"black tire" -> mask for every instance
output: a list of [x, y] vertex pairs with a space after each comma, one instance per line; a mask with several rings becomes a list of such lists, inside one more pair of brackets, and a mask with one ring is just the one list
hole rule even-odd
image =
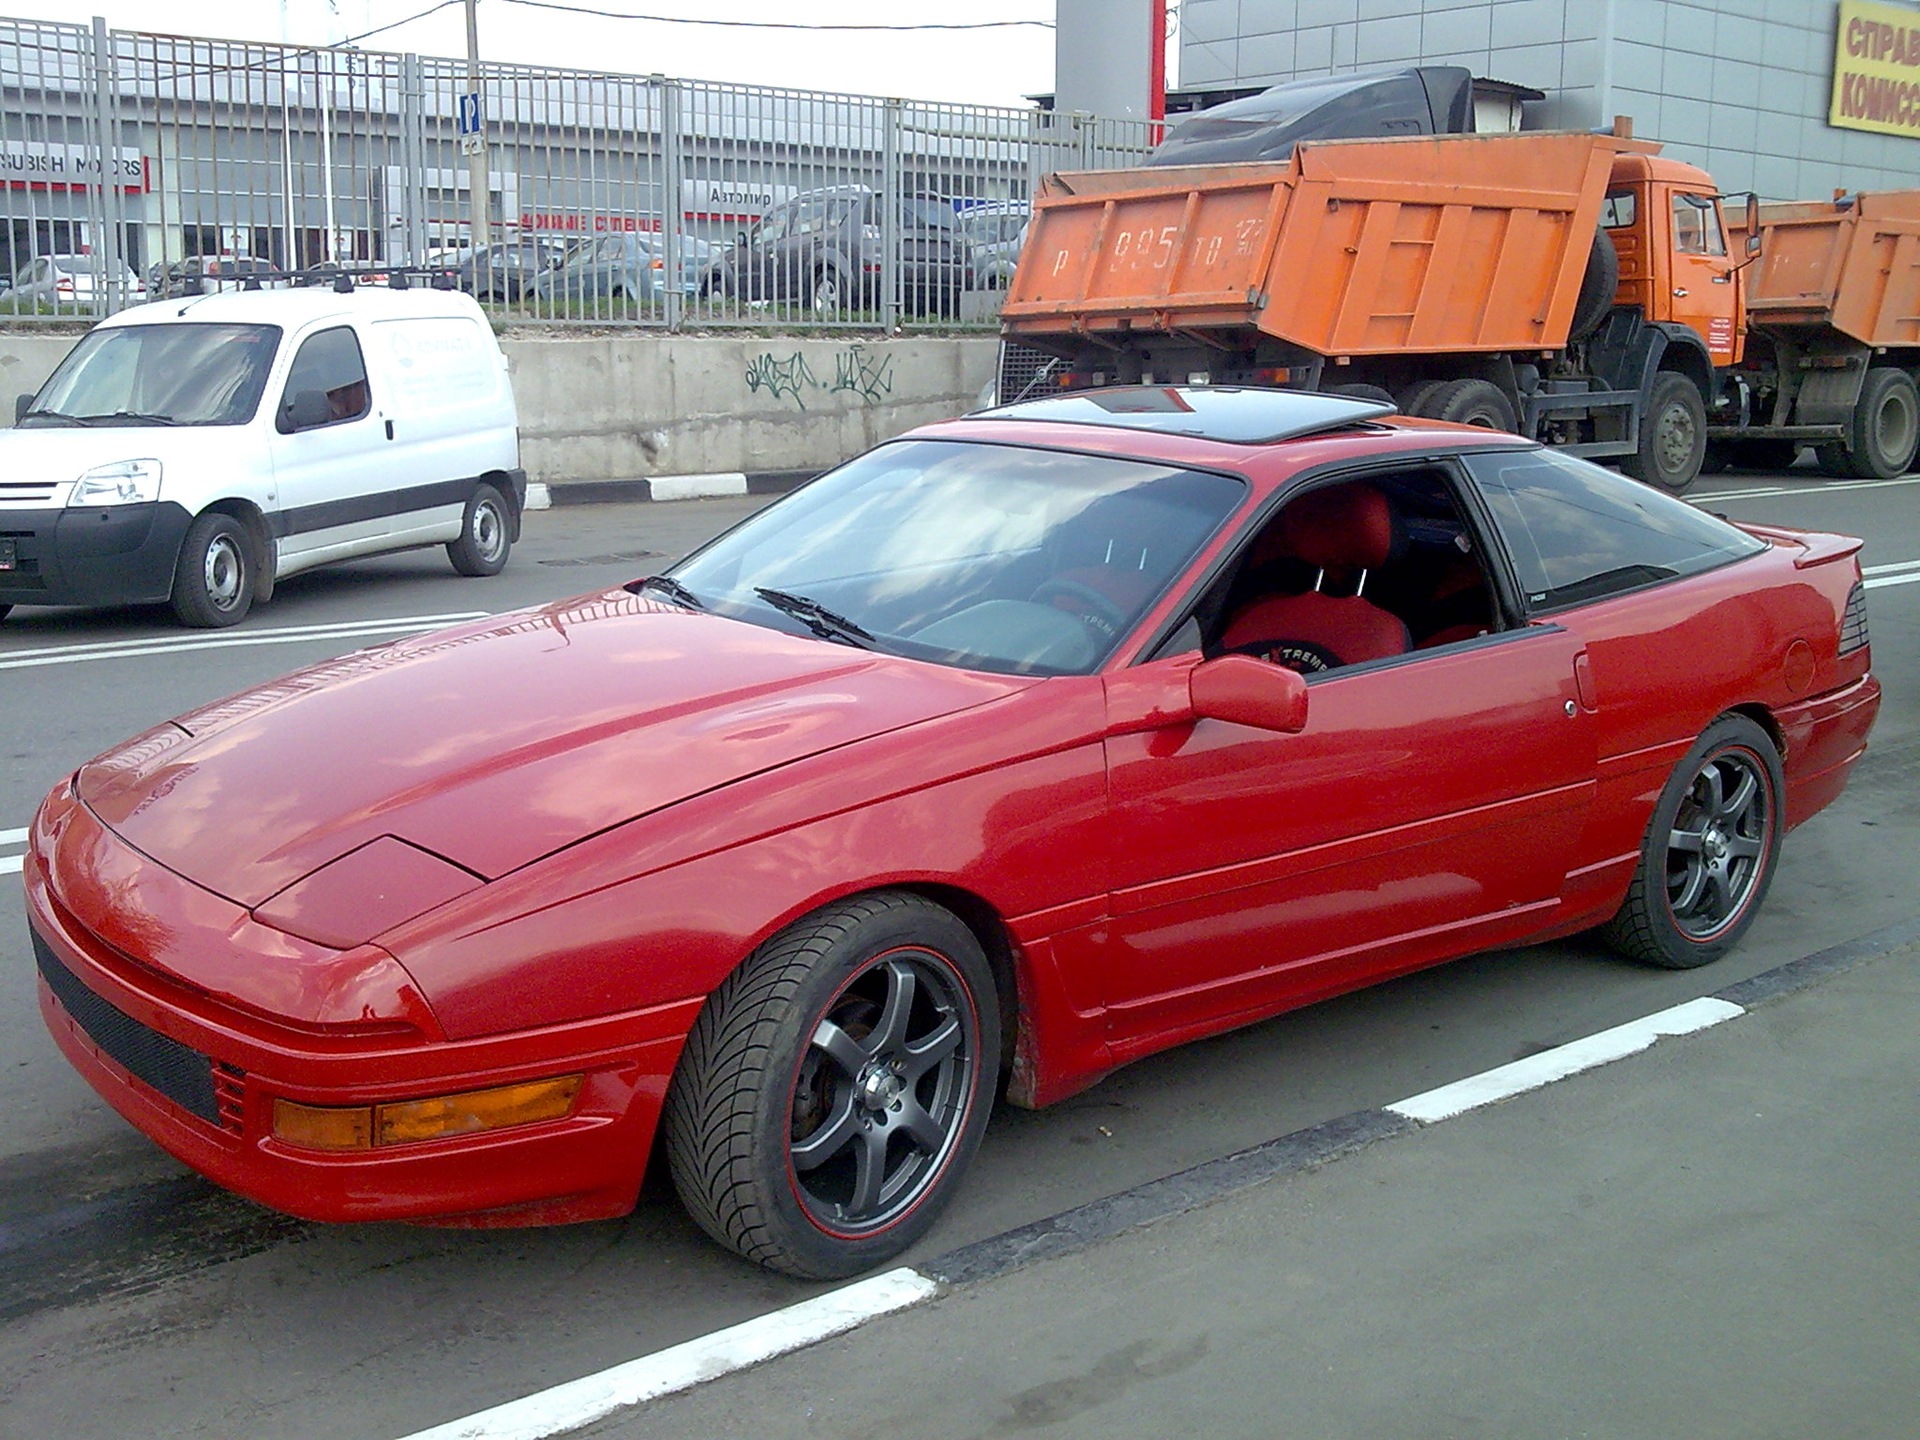
[[1920, 391], [1907, 371], [1884, 366], [1869, 369], [1851, 420], [1846, 462], [1853, 476], [1865, 479], [1887, 479], [1903, 474], [1909, 469], [1920, 441]]
[[1596, 330], [1613, 307], [1617, 295], [1620, 272], [1618, 252], [1608, 231], [1603, 227], [1597, 230], [1576, 302], [1569, 330], [1569, 340], [1582, 340]]
[[11, 603], [0, 603], [0, 621], [3, 621], [10, 613], [13, 607]]
[[1832, 443], [1814, 446], [1815, 468], [1823, 475], [1830, 478], [1848, 479], [1857, 478], [1846, 445], [1838, 443]]
[[1421, 379], [1413, 382], [1401, 389], [1395, 400], [1402, 415], [1435, 418], [1428, 408], [1432, 395], [1448, 382], [1435, 379]]
[[169, 604], [180, 623], [195, 628], [223, 628], [240, 622], [250, 610], [255, 592], [255, 561], [249, 538], [239, 522], [229, 515], [211, 510], [198, 516], [189, 527], [177, 560]]
[[991, 971], [975, 935], [956, 916], [921, 895], [880, 892], [837, 904], [798, 922], [762, 945], [714, 992], [695, 1023], [669, 1089], [663, 1120], [671, 1175], [686, 1210], [717, 1241], [765, 1267], [804, 1278], [840, 1278], [865, 1271], [898, 1255], [930, 1229], [958, 1185], [984, 1132], [998, 1071], [1000, 1014]]
[[1629, 475], [1675, 495], [1687, 491], [1701, 470], [1706, 444], [1706, 418], [1704, 401], [1698, 388], [1683, 374], [1667, 370], [1655, 376], [1646, 413], [1642, 416], [1638, 450], [1621, 461], [1621, 469]]
[[1767, 732], [1745, 716], [1725, 715], [1710, 725], [1674, 771], [1655, 808], [1642, 845], [1639, 863], [1622, 907], [1601, 931], [1610, 944], [1627, 956], [1662, 968], [1685, 969], [1707, 964], [1731, 950], [1750, 926], [1770, 886], [1784, 829], [1784, 782], [1779, 756]]
[[1424, 413], [1431, 418], [1506, 432], [1515, 432], [1518, 422], [1512, 403], [1497, 386], [1483, 379], [1461, 378], [1442, 383], [1426, 397]]
[[1383, 387], [1377, 385], [1362, 383], [1348, 383], [1327, 387], [1325, 393], [1355, 399], [1379, 402], [1391, 405], [1397, 404], [1391, 393]]
[[502, 493], [491, 484], [481, 483], [465, 506], [460, 537], [446, 545], [447, 554], [457, 572], [470, 578], [497, 575], [506, 565], [512, 545], [512, 516]]

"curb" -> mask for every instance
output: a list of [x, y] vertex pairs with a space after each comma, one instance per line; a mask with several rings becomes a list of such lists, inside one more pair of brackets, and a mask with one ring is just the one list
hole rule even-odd
[[526, 508], [530, 510], [598, 504], [657, 502], [753, 495], [781, 494], [801, 487], [821, 472], [812, 469], [759, 472], [730, 472], [608, 480], [529, 483]]

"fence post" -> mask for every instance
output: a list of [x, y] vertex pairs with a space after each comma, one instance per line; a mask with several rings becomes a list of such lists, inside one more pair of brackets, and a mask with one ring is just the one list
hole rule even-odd
[[426, 161], [425, 72], [420, 55], [409, 53], [401, 57], [401, 106], [399, 118], [403, 176], [401, 220], [404, 250], [399, 262], [404, 265], [419, 264], [426, 248], [424, 175]]
[[94, 306], [96, 314], [112, 315], [131, 302], [131, 295], [122, 295], [120, 282], [127, 268], [121, 222], [122, 209], [116, 171], [118, 129], [115, 99], [116, 88], [111, 37], [103, 17], [95, 16], [92, 23], [94, 101], [92, 117], [100, 169], [88, 208], [90, 224], [96, 226], [96, 243], [90, 247], [95, 281]]
[[680, 331], [684, 322], [685, 300], [683, 281], [685, 245], [683, 183], [683, 145], [681, 91], [677, 81], [658, 75], [648, 78], [659, 97], [661, 187], [664, 303], [664, 321], [668, 331]]
[[891, 335], [899, 325], [901, 290], [900, 250], [901, 246], [900, 215], [904, 200], [900, 153], [903, 100], [890, 98], [883, 103], [883, 166], [881, 211], [882, 257], [881, 291], [882, 295], [881, 321], [884, 332]]

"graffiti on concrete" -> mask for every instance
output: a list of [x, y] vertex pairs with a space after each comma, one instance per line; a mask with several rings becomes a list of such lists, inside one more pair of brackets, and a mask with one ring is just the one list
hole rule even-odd
[[788, 399], [804, 411], [809, 393], [843, 394], [856, 396], [866, 405], [880, 404], [893, 390], [893, 356], [889, 353], [874, 353], [861, 344], [852, 344], [836, 355], [834, 379], [829, 383], [818, 378], [812, 371], [804, 353], [796, 351], [783, 356], [767, 351], [752, 359], [745, 370], [745, 380], [750, 393], [763, 394], [774, 400]]
[[813, 376], [803, 354], [795, 352], [782, 359], [769, 352], [757, 357], [748, 364], [745, 377], [749, 390], [754, 393], [765, 391], [772, 398], [790, 397], [802, 410], [806, 409], [802, 391], [808, 388], [820, 388], [818, 380]]

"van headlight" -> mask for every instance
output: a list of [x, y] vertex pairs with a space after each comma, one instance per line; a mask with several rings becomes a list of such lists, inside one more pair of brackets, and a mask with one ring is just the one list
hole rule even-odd
[[68, 506], [102, 506], [155, 502], [160, 498], [162, 465], [158, 459], [144, 458], [117, 462], [92, 468], [79, 476], [67, 501]]

